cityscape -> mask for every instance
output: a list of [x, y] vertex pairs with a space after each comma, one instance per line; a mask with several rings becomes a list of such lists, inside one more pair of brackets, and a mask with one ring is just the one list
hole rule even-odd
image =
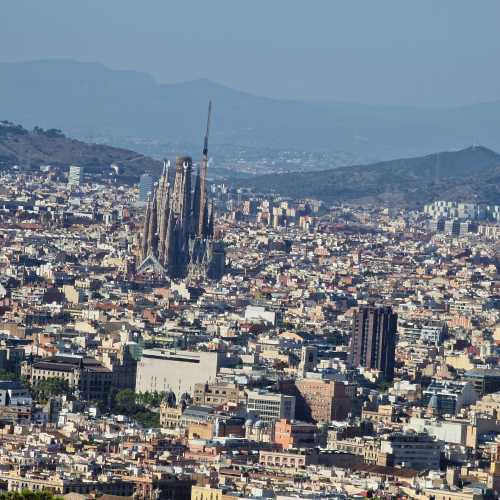
[[[93, 141], [55, 116], [53, 127], [32, 126], [24, 117], [0, 115], [0, 500], [102, 499], [217, 500], [341, 500], [370, 498], [392, 500], [492, 500], [500, 497], [500, 158], [489, 141], [484, 145], [443, 142], [441, 152], [407, 147], [405, 141], [354, 148], [352, 139], [331, 149], [296, 144], [269, 146], [273, 141], [227, 143], [233, 112], [261, 111], [263, 135], [272, 132], [272, 119], [265, 120], [266, 98], [258, 98], [245, 108], [237, 95], [208, 84], [208, 95], [192, 84], [184, 121], [175, 112], [179, 103], [153, 95], [158, 111], [167, 102], [183, 139], [167, 135], [161, 143], [152, 132], [112, 135], [113, 120], [96, 127], [103, 140]], [[34, 69], [16, 80], [28, 97], [43, 77]], [[105, 92], [120, 93], [127, 77], [144, 85], [138, 73], [120, 71]], [[285, 95], [281, 105], [283, 130], [293, 115], [307, 119], [307, 100], [294, 115]], [[120, 121], [127, 115], [110, 105], [110, 116]], [[104, 106], [96, 93], [95, 118]], [[33, 116], [42, 125], [46, 121], [33, 106]]]

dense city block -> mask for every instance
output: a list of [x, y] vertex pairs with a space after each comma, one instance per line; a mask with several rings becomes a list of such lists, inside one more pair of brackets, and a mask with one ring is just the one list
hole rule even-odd
[[[175, 170], [166, 162], [161, 178], [145, 173], [137, 185], [98, 180], [79, 166], [12, 169], [0, 176], [0, 486], [10, 492], [41, 491], [71, 499], [121, 497], [208, 500], [242, 498], [346, 499], [359, 497], [461, 499], [495, 498], [500, 490], [500, 348], [499, 207], [441, 201], [415, 210], [328, 204], [314, 199], [290, 199], [217, 183], [205, 184], [204, 158], [197, 168], [188, 157], [177, 158]], [[196, 180], [191, 188], [191, 171], [196, 169]]]

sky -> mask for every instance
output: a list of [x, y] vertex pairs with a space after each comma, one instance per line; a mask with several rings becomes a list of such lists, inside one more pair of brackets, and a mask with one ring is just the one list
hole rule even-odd
[[0, 9], [0, 63], [59, 58], [90, 62], [100, 62], [111, 68], [146, 72], [165, 83], [202, 78], [213, 80], [244, 91], [272, 97], [327, 100], [375, 104], [421, 106], [453, 106], [500, 99], [500, 37], [498, 33], [500, 2], [495, 0], [131, 0], [3, 0]]

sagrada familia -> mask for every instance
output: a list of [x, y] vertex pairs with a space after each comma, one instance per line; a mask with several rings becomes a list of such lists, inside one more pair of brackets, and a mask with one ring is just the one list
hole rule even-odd
[[138, 269], [139, 273], [148, 271], [174, 279], [192, 278], [201, 279], [207, 278], [217, 280], [223, 275], [225, 263], [225, 254], [222, 242], [214, 240], [214, 211], [213, 204], [209, 204], [206, 191], [206, 180], [208, 161], [208, 138], [211, 116], [211, 103], [209, 103], [208, 119], [202, 158], [197, 174], [194, 189], [191, 182], [193, 165], [191, 157], [176, 157], [175, 175], [172, 187], [169, 178], [170, 162], [164, 161], [163, 172], [148, 200], [141, 245], [141, 254], [142, 262]]

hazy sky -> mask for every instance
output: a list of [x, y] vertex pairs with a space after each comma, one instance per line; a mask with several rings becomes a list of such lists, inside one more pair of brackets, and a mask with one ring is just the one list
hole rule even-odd
[[146, 71], [163, 83], [198, 78], [206, 78], [261, 95], [391, 104], [426, 105], [450, 105], [500, 99], [500, 0], [136, 0], [2, 0], [0, 10], [0, 62], [55, 58], [68, 58], [84, 61], [101, 62], [112, 68]]

